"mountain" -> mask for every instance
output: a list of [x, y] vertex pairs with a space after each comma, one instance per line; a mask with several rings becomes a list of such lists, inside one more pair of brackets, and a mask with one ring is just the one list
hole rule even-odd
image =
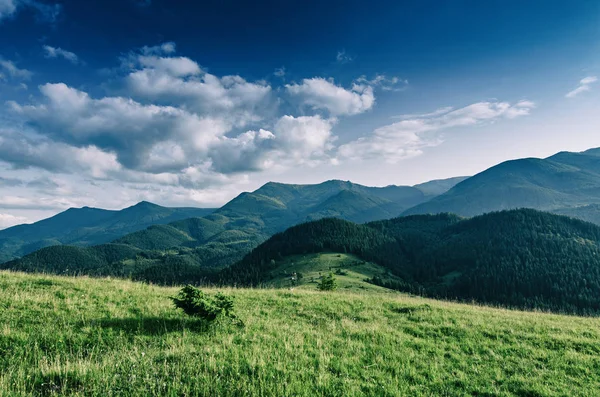
[[412, 186], [422, 191], [426, 196], [431, 197], [437, 196], [442, 194], [446, 192], [459, 183], [469, 178], [468, 176], [459, 176], [461, 177], [456, 177], [445, 179], [434, 180]]
[[[349, 182], [334, 180], [315, 185], [294, 185], [270, 182], [253, 192], [242, 193], [222, 207], [203, 217], [184, 219], [169, 223], [164, 221], [156, 222], [146, 228], [139, 227], [132, 233], [116, 236], [111, 240], [114, 244], [132, 247], [139, 251], [131, 257], [119, 258], [109, 266], [103, 262], [95, 261], [98, 266], [82, 264], [70, 267], [69, 274], [79, 274], [83, 272], [108, 275], [126, 275], [136, 279], [169, 284], [203, 280], [221, 269], [238, 261], [253, 248], [274, 234], [296, 224], [326, 217], [337, 217], [358, 222], [364, 222], [395, 217], [410, 207], [427, 200], [427, 195], [418, 188], [405, 186], [369, 187]], [[3, 268], [36, 271], [42, 269], [52, 273], [56, 267], [49, 258], [55, 258], [51, 247], [45, 250], [43, 255], [32, 254], [5, 264]], [[119, 225], [127, 224], [123, 219], [140, 219], [140, 216], [126, 217], [121, 213]], [[150, 203], [141, 203], [136, 210], [155, 208]], [[84, 249], [85, 255], [94, 257], [95, 253]], [[98, 225], [105, 225], [107, 221], [99, 218]], [[107, 230], [102, 230], [102, 236], [106, 237]]]
[[347, 219], [357, 219], [374, 220], [399, 215], [402, 211], [426, 200], [425, 194], [417, 188], [406, 186], [369, 187], [344, 181], [334, 180], [315, 185], [296, 185], [269, 182], [254, 192], [240, 194], [213, 214], [227, 218], [229, 223], [236, 227], [256, 229], [269, 235], [298, 223], [328, 216], [337, 216]]
[[146, 202], [141, 202], [133, 206], [117, 211], [86, 207], [69, 209], [52, 217], [30, 224], [19, 225], [0, 231], [0, 263], [29, 253], [45, 247], [64, 244], [79, 246], [88, 246], [106, 243], [129, 233], [144, 229], [151, 225], [158, 224], [165, 224], [178, 220], [193, 217], [200, 217], [211, 213], [214, 209], [188, 208], [169, 208]]
[[600, 204], [590, 204], [592, 205], [578, 206], [579, 207], [562, 208], [554, 210], [552, 212], [560, 215], [564, 215], [594, 223], [600, 225]]
[[222, 282], [243, 285], [269, 284], [275, 270], [292, 255], [331, 252], [348, 253], [377, 264], [402, 281], [374, 277], [370, 282], [391, 288], [432, 297], [481, 302], [516, 307], [542, 309], [584, 314], [600, 314], [600, 226], [566, 217], [529, 209], [521, 209], [491, 213], [467, 219], [448, 214], [408, 216], [361, 225], [338, 219], [325, 219], [298, 225], [275, 235], [260, 245], [236, 264], [222, 271], [220, 278]]
[[519, 208], [531, 208], [548, 211], [593, 204], [600, 204], [600, 149], [595, 149], [580, 153], [562, 152], [545, 159], [530, 158], [508, 161], [488, 169], [457, 184], [445, 193], [405, 211], [404, 215], [450, 212], [465, 216], [472, 216], [499, 210]]

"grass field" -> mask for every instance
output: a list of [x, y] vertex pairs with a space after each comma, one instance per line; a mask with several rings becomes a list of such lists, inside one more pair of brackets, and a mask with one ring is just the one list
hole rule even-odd
[[449, 303], [374, 291], [355, 292], [342, 289], [326, 293], [303, 289], [255, 290], [244, 289], [223, 291], [235, 299], [237, 312], [246, 324], [245, 329], [223, 323], [210, 329], [176, 311], [169, 299], [177, 290], [118, 280], [57, 277], [0, 272], [0, 396], [59, 395], [103, 396], [442, 396], [600, 396], [600, 319], [514, 311]]
[[[307, 290], [317, 290], [317, 286], [322, 276], [334, 272], [339, 290], [357, 292], [365, 292], [396, 293], [388, 289], [365, 282], [365, 279], [377, 276], [384, 280], [402, 281], [397, 277], [392, 275], [384, 268], [376, 264], [364, 261], [353, 255], [337, 253], [320, 253], [316, 254], [299, 255], [287, 257], [276, 263], [277, 268], [270, 272], [272, 279], [266, 285], [276, 288], [297, 288]], [[301, 274], [302, 278], [298, 279], [296, 283], [292, 284], [290, 277], [292, 273]]]

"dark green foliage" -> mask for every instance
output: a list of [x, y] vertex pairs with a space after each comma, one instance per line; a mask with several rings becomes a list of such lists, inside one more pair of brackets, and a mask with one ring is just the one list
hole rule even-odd
[[317, 286], [317, 289], [321, 291], [332, 291], [336, 289], [337, 289], [337, 283], [334, 274], [331, 272], [324, 276], [323, 276]]
[[600, 227], [578, 220], [528, 209], [489, 213], [470, 219], [465, 219], [449, 214], [411, 216], [359, 225], [336, 219], [325, 219], [297, 226], [274, 236], [245, 257], [242, 261], [221, 273], [222, 280], [245, 285], [260, 285], [275, 265], [273, 261], [289, 255], [329, 251], [350, 253], [383, 266], [404, 281], [385, 281], [376, 276], [370, 281], [381, 286], [434, 297], [484, 302], [516, 307], [535, 308], [585, 314], [600, 313]]
[[234, 306], [233, 299], [219, 292], [213, 296], [208, 295], [191, 285], [187, 285], [181, 289], [176, 297], [171, 298], [177, 308], [182, 309], [187, 315], [199, 318], [208, 322], [212, 322], [221, 318], [226, 318], [238, 322], [240, 322], [233, 310]]
[[80, 275], [89, 274], [93, 275], [102, 274], [109, 274], [120, 275], [120, 271], [111, 265], [123, 260], [135, 258], [140, 251], [137, 248], [126, 245], [118, 244], [105, 244], [100, 246], [88, 247], [58, 246], [45, 248], [28, 255], [20, 260], [11, 261], [0, 265], [0, 269], [6, 269], [35, 272], [45, 272], [57, 274]]
[[[327, 218], [318, 221], [310, 222], [293, 227], [282, 233], [277, 234], [251, 252], [240, 262], [224, 270], [220, 278], [225, 282], [249, 285], [259, 285], [264, 279], [265, 275], [276, 267], [275, 260], [291, 255], [322, 252], [327, 251], [353, 253], [361, 256], [368, 260], [386, 262], [391, 258], [396, 259], [405, 256], [402, 252], [394, 239], [381, 233], [373, 228], [334, 218]], [[390, 261], [389, 266], [394, 265]]]

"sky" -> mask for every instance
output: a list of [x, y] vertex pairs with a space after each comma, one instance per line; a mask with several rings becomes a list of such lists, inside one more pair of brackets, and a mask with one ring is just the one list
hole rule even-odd
[[0, 228], [35, 221], [72, 207], [123, 208], [144, 200], [167, 206], [218, 207], [243, 191], [252, 191], [269, 181], [310, 184], [337, 178], [371, 186], [412, 185], [429, 180], [475, 174], [503, 161], [525, 157], [546, 157], [563, 150], [580, 151], [600, 146], [597, 129], [600, 124], [600, 1], [517, 0], [461, 1], [281, 1], [85, 0], [0, 0]]

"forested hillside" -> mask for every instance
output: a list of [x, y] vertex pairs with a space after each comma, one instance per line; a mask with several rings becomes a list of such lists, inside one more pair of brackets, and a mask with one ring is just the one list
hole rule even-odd
[[[471, 219], [464, 219], [448, 214], [411, 216], [359, 225], [336, 219], [326, 219], [299, 225], [274, 236], [245, 257], [242, 261], [222, 273], [222, 281], [259, 285], [283, 256], [330, 251], [351, 253], [379, 264], [404, 281], [384, 286], [434, 297], [475, 301], [518, 307], [535, 308], [580, 313], [600, 313], [600, 227], [578, 220], [528, 209], [488, 213]], [[381, 280], [373, 279], [373, 283], [386, 284]]]

